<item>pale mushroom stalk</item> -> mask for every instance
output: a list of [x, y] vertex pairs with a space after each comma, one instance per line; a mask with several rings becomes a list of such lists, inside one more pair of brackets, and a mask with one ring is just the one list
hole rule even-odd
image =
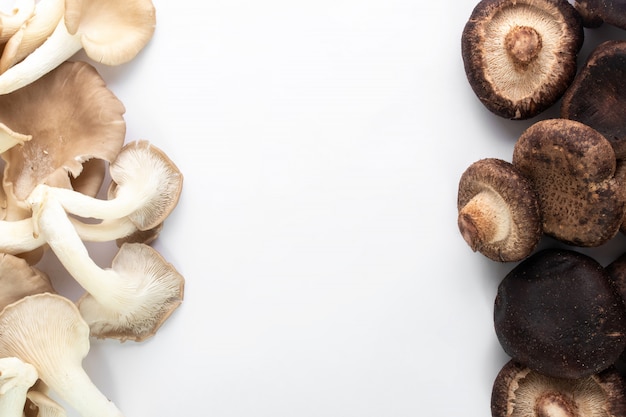
[[5, 417], [22, 417], [28, 389], [33, 386], [38, 377], [36, 369], [30, 364], [24, 362], [18, 358], [14, 357], [4, 357], [0, 359], [0, 416]]
[[153, 248], [144, 244], [123, 244], [116, 256], [110, 269], [101, 269], [90, 257], [87, 249], [62, 206], [49, 191], [50, 187], [38, 186], [28, 199], [33, 211], [33, 217], [39, 231], [62, 264], [87, 293], [78, 303], [82, 315], [90, 326], [93, 336], [118, 338], [122, 340], [131, 339], [139, 341], [152, 336], [164, 321], [182, 301], [184, 281], [183, 277], [167, 263], [163, 259]]
[[56, 294], [44, 293], [25, 297], [5, 307], [0, 314], [0, 331], [3, 336], [0, 340], [0, 355], [14, 356], [34, 366], [41, 380], [64, 401], [83, 417], [124, 417], [121, 412], [95, 385], [82, 366], [82, 361], [90, 350], [89, 329], [72, 300]]

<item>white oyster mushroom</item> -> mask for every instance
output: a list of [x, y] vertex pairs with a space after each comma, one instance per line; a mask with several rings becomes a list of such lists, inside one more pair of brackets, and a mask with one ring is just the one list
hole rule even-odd
[[0, 123], [0, 153], [3, 153], [14, 146], [23, 144], [28, 141], [32, 139], [32, 135], [27, 135], [16, 132], [11, 129], [3, 123]]
[[108, 219], [117, 219], [127, 217], [136, 225], [139, 230], [148, 230], [156, 227], [165, 220], [177, 204], [182, 190], [183, 176], [176, 166], [163, 151], [152, 145], [148, 141], [142, 140], [129, 143], [124, 146], [109, 168], [111, 178], [113, 182], [109, 192], [109, 198], [105, 200], [95, 198], [73, 190], [55, 187], [48, 187], [50, 194], [55, 196], [67, 212], [85, 218]]
[[35, 0], [18, 0], [13, 4], [10, 12], [0, 12], [0, 43], [4, 43], [16, 32], [20, 29], [28, 19], [32, 17], [35, 9]]
[[59, 404], [42, 391], [31, 389], [26, 395], [28, 401], [27, 406], [31, 405], [32, 409], [25, 409], [25, 417], [30, 417], [31, 413], [35, 417], [66, 417], [67, 415], [66, 410]]
[[52, 33], [44, 43], [29, 54], [20, 62], [7, 69], [0, 77], [0, 94], [6, 94], [28, 85], [70, 58], [82, 48], [90, 59], [106, 65], [118, 65], [132, 60], [153, 36], [156, 22], [156, 13], [151, 0], [66, 0], [64, 15]]
[[28, 389], [35, 384], [38, 378], [37, 372], [34, 366], [15, 357], [11, 356], [0, 358], [0, 416], [5, 417], [22, 417]]
[[184, 287], [184, 278], [171, 264], [167, 263], [157, 251], [148, 245], [139, 243], [123, 243], [113, 261], [110, 269], [101, 269], [90, 257], [88, 251], [65, 211], [51, 191], [51, 187], [42, 186], [37, 188], [28, 199], [33, 211], [33, 218], [37, 223], [37, 228], [59, 260], [71, 275], [87, 292], [77, 303], [83, 318], [88, 323], [93, 337], [141, 341], [154, 335], [161, 325], [182, 302]]
[[56, 294], [44, 293], [25, 297], [5, 307], [0, 314], [0, 356], [16, 357], [34, 366], [40, 379], [67, 404], [74, 409], [83, 417], [124, 417], [121, 412], [96, 386], [82, 367], [82, 362], [90, 350], [89, 328], [81, 316], [75, 304], [65, 297]]

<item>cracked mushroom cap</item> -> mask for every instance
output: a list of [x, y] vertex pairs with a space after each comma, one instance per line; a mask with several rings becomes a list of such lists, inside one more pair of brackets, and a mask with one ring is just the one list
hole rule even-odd
[[555, 103], [563, 94], [575, 76], [577, 68], [577, 55], [584, 39], [582, 22], [574, 7], [565, 0], [482, 0], [474, 9], [462, 33], [462, 56], [468, 80], [473, 90], [480, 100], [491, 112], [508, 119], [525, 119], [535, 116]]
[[[89, 170], [90, 177], [96, 176], [95, 182], [101, 183], [106, 173], [103, 166], [93, 160], [113, 161], [124, 144], [126, 129], [124, 118], [125, 107], [109, 89], [94, 67], [84, 62], [66, 62], [35, 82], [10, 94], [0, 95], [0, 120], [15, 130], [32, 136], [31, 140], [20, 146], [15, 146], [1, 155], [6, 162], [3, 181], [3, 187], [7, 196], [7, 220], [15, 220], [30, 216], [30, 211], [24, 201], [36, 186], [41, 183], [63, 188], [74, 188], [72, 179], [80, 176], [86, 163], [97, 170]], [[91, 191], [99, 188], [91, 185]]]
[[581, 122], [593, 128], [605, 136], [614, 148], [617, 158], [626, 158], [626, 122], [624, 118], [626, 111], [626, 88], [624, 88], [624, 80], [626, 76], [626, 41], [615, 40], [603, 42], [592, 51], [587, 60], [564, 95], [561, 105], [561, 117]]
[[535, 371], [548, 376], [573, 379], [586, 377], [606, 369], [615, 363], [626, 347], [626, 312], [623, 301], [612, 286], [608, 272], [593, 258], [571, 250], [545, 249], [530, 256], [508, 273], [499, 285], [494, 305], [494, 326], [497, 338], [504, 351], [513, 359]]
[[542, 235], [539, 202], [531, 183], [510, 163], [496, 158], [486, 158], [471, 164], [461, 176], [458, 189], [458, 226], [461, 234], [472, 250], [480, 252], [492, 260], [504, 262], [518, 261], [528, 256], [537, 245]]
[[616, 235], [622, 222], [626, 200], [626, 192], [620, 181], [615, 177], [617, 163], [613, 148], [604, 136], [592, 128], [579, 122], [565, 119], [552, 119], [537, 122], [524, 131], [515, 144], [512, 163], [523, 175], [530, 179], [538, 195], [541, 209], [543, 232], [561, 241], [575, 246], [592, 247], [601, 245]]
[[491, 403], [492, 417], [512, 417], [516, 416], [539, 417], [555, 416], [570, 417], [597, 417], [620, 416], [626, 415], [626, 382], [621, 374], [613, 366], [597, 374], [578, 379], [568, 379], [551, 377], [540, 374], [514, 361], [509, 361], [503, 366], [495, 379], [492, 390]]

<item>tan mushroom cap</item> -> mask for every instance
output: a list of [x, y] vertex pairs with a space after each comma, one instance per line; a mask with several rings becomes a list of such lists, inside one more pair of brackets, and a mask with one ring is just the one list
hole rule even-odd
[[0, 253], [0, 310], [6, 306], [26, 296], [46, 292], [54, 293], [55, 291], [47, 274], [36, 268], [31, 266], [24, 259], [8, 254]]
[[107, 65], [118, 65], [129, 61], [135, 57], [151, 39], [155, 30], [156, 22], [156, 13], [152, 0], [65, 0], [65, 11], [64, 20], [67, 30], [71, 35], [80, 34], [82, 46], [89, 57], [95, 61]]
[[[6, 162], [3, 183], [8, 202], [7, 219], [12, 220], [29, 217], [29, 210], [24, 201], [37, 184], [43, 183], [61, 188], [72, 188], [72, 180], [81, 174], [85, 162], [95, 158], [110, 162], [116, 158], [125, 141], [126, 126], [123, 116], [126, 108], [109, 89], [94, 67], [84, 62], [66, 62], [37, 81], [12, 93], [0, 96], [0, 120], [15, 130], [33, 137], [21, 146], [15, 146], [1, 155]], [[104, 178], [105, 172], [99, 174]]]
[[612, 238], [618, 231], [623, 218], [626, 201], [626, 191], [615, 176], [617, 162], [612, 146], [599, 132], [579, 122], [565, 119], [551, 119], [537, 122], [522, 133], [514, 148], [513, 165], [531, 181], [539, 197], [544, 233], [571, 245], [586, 247], [598, 246]]
[[473, 250], [480, 252], [492, 260], [504, 262], [518, 261], [528, 256], [538, 244], [542, 235], [539, 202], [531, 183], [524, 177], [508, 162], [494, 158], [486, 158], [473, 163], [461, 176], [458, 188], [458, 226], [462, 236]]
[[525, 119], [535, 116], [553, 104], [561, 97], [574, 77], [577, 67], [577, 55], [583, 40], [583, 29], [580, 17], [568, 0], [482, 0], [474, 9], [462, 33], [462, 56], [469, 83], [480, 100], [489, 110], [500, 116], [512, 119]]
[[0, 43], [4, 43], [23, 26], [26, 21], [32, 17], [35, 9], [35, 0], [16, 0], [10, 12], [0, 12]]

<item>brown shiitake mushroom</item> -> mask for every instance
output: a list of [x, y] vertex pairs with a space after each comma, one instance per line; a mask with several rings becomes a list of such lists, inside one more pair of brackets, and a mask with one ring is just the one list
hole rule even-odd
[[604, 23], [626, 30], [626, 1], [622, 0], [575, 0], [574, 6], [582, 17], [585, 26], [591, 28], [599, 27]]
[[537, 245], [542, 235], [540, 214], [538, 198], [529, 180], [519, 173], [511, 163], [495, 158], [486, 158], [473, 163], [465, 171], [460, 178], [458, 190], [458, 226], [461, 234], [472, 250], [480, 252], [492, 260], [504, 262], [518, 261], [528, 256]]
[[483, 104], [496, 115], [512, 119], [525, 119], [535, 116], [557, 102], [574, 78], [577, 68], [577, 56], [584, 39], [582, 20], [572, 5], [566, 0], [482, 0], [474, 9], [462, 33], [462, 55], [468, 80], [475, 93]]
[[613, 366], [597, 374], [578, 379], [568, 379], [551, 377], [540, 374], [514, 361], [509, 361], [502, 368], [494, 381], [491, 400], [491, 407], [492, 417], [512, 417], [516, 416], [535, 417], [557, 416], [562, 417], [598, 417], [621, 416], [626, 415], [626, 381]]
[[612, 146], [604, 136], [592, 128], [576, 121], [564, 119], [551, 119], [537, 122], [524, 131], [515, 144], [512, 163], [525, 176], [530, 179], [539, 197], [542, 216], [542, 227], [544, 233], [568, 244], [584, 247], [592, 247], [601, 245], [616, 235], [622, 222], [626, 205], [626, 190], [615, 177], [617, 161]]
[[592, 51], [587, 60], [564, 95], [561, 107], [561, 117], [579, 121], [593, 128], [605, 136], [614, 148], [617, 158], [626, 158], [626, 122], [624, 118], [626, 111], [626, 89], [624, 83], [626, 76], [626, 41], [617, 40], [603, 42]]
[[500, 283], [494, 305], [494, 325], [497, 337], [503, 349], [511, 358], [535, 371], [548, 376], [563, 378], [582, 378], [599, 372], [614, 364], [626, 347], [626, 312], [623, 301], [611, 285], [608, 272], [593, 258], [571, 250], [545, 249], [530, 256], [515, 267]]

